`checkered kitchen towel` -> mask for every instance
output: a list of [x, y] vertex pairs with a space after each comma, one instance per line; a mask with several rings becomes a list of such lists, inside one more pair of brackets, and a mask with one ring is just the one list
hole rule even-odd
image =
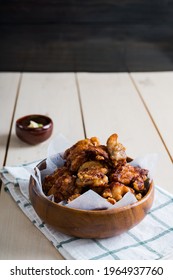
[[105, 239], [82, 239], [69, 236], [55, 231], [49, 226], [44, 223], [36, 214], [29, 200], [28, 191], [28, 185], [30, 174], [29, 170], [33, 169], [37, 163], [35, 163], [13, 167], [5, 167], [0, 171], [0, 175], [6, 191], [10, 193], [20, 208], [37, 228], [43, 233], [63, 256], [65, 259], [86, 260], [99, 260], [97, 259], [108, 260], [114, 259], [121, 260], [142, 260], [140, 259], [151, 260], [173, 258], [173, 196], [159, 187], [155, 186], [155, 200], [152, 209], [142, 222], [132, 229], [125, 233], [119, 236]]

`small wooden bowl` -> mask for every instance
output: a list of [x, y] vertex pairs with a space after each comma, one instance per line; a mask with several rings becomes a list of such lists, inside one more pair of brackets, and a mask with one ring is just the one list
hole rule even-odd
[[[82, 210], [69, 208], [65, 206], [60, 205], [49, 200], [41, 194], [36, 185], [35, 181], [33, 177], [31, 177], [29, 187], [30, 200], [35, 210], [38, 215], [43, 221], [51, 226], [58, 231], [63, 233], [69, 235], [82, 238], [105, 238], [114, 236], [119, 235], [127, 231], [135, 226], [144, 219], [147, 213], [150, 209], [152, 205], [154, 197], [154, 186], [152, 181], [150, 184], [149, 189], [146, 195], [139, 201], [131, 205], [130, 205], [116, 209], [104, 210]], [[46, 169], [46, 163], [44, 159], [37, 167], [41, 170]]]
[[[48, 117], [44, 115], [40, 115], [37, 114], [33, 115], [28, 115], [21, 118], [16, 121], [16, 135], [23, 141], [29, 144], [34, 145], [38, 144], [46, 140], [51, 136], [53, 128], [53, 121]], [[42, 127], [33, 128], [29, 127], [30, 121], [33, 121], [37, 123], [42, 125]]]

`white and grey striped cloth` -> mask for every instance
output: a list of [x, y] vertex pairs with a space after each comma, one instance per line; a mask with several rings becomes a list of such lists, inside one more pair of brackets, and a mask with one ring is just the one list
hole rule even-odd
[[151, 210], [141, 223], [127, 232], [119, 236], [105, 239], [82, 239], [69, 236], [55, 231], [37, 216], [30, 202], [28, 194], [28, 185], [30, 174], [28, 171], [35, 167], [36, 163], [32, 163], [19, 166], [9, 167], [5, 167], [0, 170], [0, 175], [5, 189], [13, 198], [21, 209], [35, 226], [42, 232], [62, 255], [65, 259], [84, 260], [109, 260], [113, 259], [118, 260], [152, 260], [172, 258], [173, 260], [173, 196], [159, 187], [155, 185], [155, 199]]

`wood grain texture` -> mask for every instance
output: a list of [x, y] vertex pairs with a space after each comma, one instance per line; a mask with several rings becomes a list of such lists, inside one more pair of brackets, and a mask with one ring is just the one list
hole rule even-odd
[[[79, 103], [77, 90], [75, 82], [75, 76], [73, 73], [69, 74], [61, 73], [48, 74], [44, 73], [33, 73], [35, 74], [24, 73], [21, 86], [12, 129], [12, 134], [9, 147], [10, 151], [7, 160], [7, 165], [31, 162], [38, 159], [42, 159], [46, 157], [49, 144], [52, 139], [60, 132], [72, 143], [78, 139], [84, 137], [83, 130], [83, 126], [81, 118], [80, 105]], [[54, 121], [54, 127], [52, 135], [47, 141], [35, 146], [28, 145], [17, 138], [15, 134], [15, 121], [21, 117], [30, 114], [40, 114], [49, 116]], [[26, 152], [21, 153], [22, 150]]]
[[[55, 122], [56, 128], [53, 137], [59, 130], [73, 141], [84, 138], [84, 133], [81, 110], [82, 109], [84, 123], [86, 132], [88, 137], [95, 135], [104, 143], [109, 134], [115, 131], [119, 134], [119, 141], [123, 143], [127, 148], [127, 152], [131, 157], [155, 151], [161, 153], [161, 160], [157, 169], [156, 183], [168, 191], [172, 192], [172, 183], [173, 179], [172, 162], [165, 147], [162, 142], [161, 137], [165, 140], [166, 146], [171, 154], [171, 134], [166, 134], [167, 127], [172, 127], [166, 116], [172, 116], [170, 111], [171, 105], [168, 104], [168, 112], [165, 112], [167, 104], [165, 97], [172, 99], [171, 93], [165, 95], [166, 92], [171, 92], [172, 84], [172, 73], [154, 73], [148, 73], [142, 73], [143, 77], [135, 73], [130, 76], [126, 73], [103, 74], [80, 73], [76, 75], [73, 73], [66, 74], [54, 73], [50, 74], [42, 73], [27, 73], [23, 75], [14, 120], [24, 114], [36, 112], [47, 114], [51, 116]], [[62, 257], [43, 235], [31, 223], [18, 207], [9, 194], [2, 190], [0, 197], [0, 224], [4, 224], [0, 229], [0, 259], [62, 259]], [[49, 141], [37, 146], [37, 148], [26, 145], [18, 140], [15, 134], [13, 122], [12, 132], [7, 161], [7, 165], [14, 165], [25, 162], [33, 161], [33, 159], [43, 158], [46, 154]], [[2, 98], [2, 92], [10, 92], [16, 89], [16, 76], [18, 81], [19, 74], [5, 73], [7, 77], [2, 79], [1, 83], [4, 87], [1, 87], [0, 98]], [[10, 103], [12, 100], [12, 95], [4, 94], [4, 99], [3, 104], [8, 104], [9, 108], [9, 119], [11, 119], [13, 107]], [[157, 105], [160, 109], [161, 103], [163, 103], [164, 114], [166, 118], [165, 131], [157, 111]], [[139, 90], [148, 108], [149, 112], [146, 109], [139, 95]], [[77, 85], [78, 87], [82, 108], [79, 105], [79, 98], [77, 90]], [[154, 124], [149, 113], [150, 111], [155, 123]], [[154, 97], [158, 91], [158, 99]], [[161, 134], [159, 136], [156, 126], [159, 130]], [[6, 113], [4, 106], [1, 110]], [[5, 142], [1, 147], [4, 149]], [[6, 91], [5, 88], [10, 89]]]
[[[8, 154], [6, 165], [14, 165], [28, 162], [47, 157], [47, 148], [52, 138], [44, 142], [39, 145], [33, 146], [28, 145], [17, 138], [15, 134], [15, 120], [24, 115], [32, 113], [38, 113], [50, 116], [54, 122], [54, 129], [52, 137], [56, 136], [58, 132], [63, 133], [72, 142], [84, 137], [84, 134], [79, 103], [74, 74], [40, 74], [38, 73], [32, 74], [27, 73], [23, 75], [14, 120]], [[0, 259], [62, 259], [62, 257], [48, 240], [38, 230], [28, 219], [17, 206], [8, 193], [7, 193], [2, 189], [0, 197], [0, 224], [4, 225], [7, 223], [9, 225], [0, 227], [0, 240], [1, 246], [0, 255]], [[5, 95], [6, 99], [7, 103], [8, 95]]]
[[88, 137], [96, 136], [100, 138], [101, 142], [104, 144], [109, 136], [113, 133], [117, 133], [119, 136], [119, 140], [126, 148], [126, 152], [131, 158], [135, 158], [139, 156], [143, 156], [147, 154], [154, 153], [158, 154], [159, 159], [155, 167], [154, 180], [156, 184], [163, 186], [170, 191], [172, 190], [173, 173], [172, 170], [172, 161], [171, 161], [156, 129], [152, 122], [150, 117], [145, 108], [128, 74], [126, 73], [107, 73], [103, 74], [91, 73], [78, 73], [78, 77], [83, 111], [85, 122], [86, 133]]
[[2, 166], [4, 163], [6, 150], [7, 146], [7, 142], [10, 132], [12, 119], [13, 117], [13, 112], [17, 96], [18, 84], [19, 86], [20, 73], [0, 73], [0, 125], [0, 165]]
[[[68, 235], [83, 238], [105, 238], [109, 237], [116, 236], [123, 233], [137, 225], [146, 215], [150, 209], [152, 205], [154, 198], [154, 187], [153, 182], [150, 184], [149, 189], [146, 195], [139, 201], [131, 205], [130, 205], [116, 209], [102, 210], [98, 210], [94, 211], [90, 210], [89, 211], [85, 210], [75, 209], [60, 205], [49, 200], [43, 196], [36, 184], [35, 180], [31, 178], [29, 187], [30, 199], [33, 206], [36, 212], [39, 216], [43, 220], [57, 230]], [[37, 166], [41, 170], [45, 169], [45, 162], [43, 162]]]
[[145, 104], [147, 107], [160, 134], [166, 147], [168, 150], [173, 162], [173, 134], [171, 133], [173, 130], [173, 121], [172, 123], [173, 117], [173, 95], [172, 91], [173, 83], [173, 72], [165, 72], [163, 73], [133, 73], [131, 74], [138, 89], [143, 99]]
[[45, 237], [31, 222], [24, 214], [21, 210], [16, 204], [8, 193], [5, 193], [3, 189], [0, 196], [0, 222], [2, 226], [0, 228], [0, 244], [1, 248], [0, 253], [0, 260], [9, 260], [32, 259], [32, 260], [39, 259], [37, 260], [44, 259], [63, 259], [59, 253], [49, 241]]

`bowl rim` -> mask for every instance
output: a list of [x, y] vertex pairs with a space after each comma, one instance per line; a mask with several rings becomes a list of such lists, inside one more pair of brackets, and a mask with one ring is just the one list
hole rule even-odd
[[[16, 127], [22, 130], [27, 131], [46, 130], [52, 127], [53, 126], [53, 122], [51, 118], [48, 116], [40, 114], [30, 114], [26, 115], [17, 119], [16, 122]], [[31, 121], [33, 117], [37, 117], [42, 118], [46, 120], [47, 120], [47, 124], [46, 124], [41, 127], [34, 128], [28, 127], [22, 124], [22, 121], [26, 119], [31, 119]]]
[[[31, 184], [31, 177], [32, 177], [35, 183], [37, 183], [32, 175], [30, 177], [30, 182], [29, 184], [30, 186], [39, 198], [44, 201], [48, 204], [53, 206], [58, 209], [63, 209], [67, 211], [78, 213], [88, 213], [93, 215], [108, 214], [117, 213], [131, 209], [137, 206], [146, 202], [146, 201], [154, 191], [154, 183], [152, 179], [150, 180], [149, 184], [149, 188], [147, 192], [144, 197], [140, 200], [135, 202], [135, 203], [124, 206], [117, 208], [97, 210], [88, 210], [75, 208], [71, 208], [64, 205], [59, 204], [53, 201], [49, 200], [47, 196], [41, 193], [36, 184]], [[38, 163], [36, 167], [39, 169], [39, 165], [45, 163], [46, 159], [43, 159], [42, 161]]]

